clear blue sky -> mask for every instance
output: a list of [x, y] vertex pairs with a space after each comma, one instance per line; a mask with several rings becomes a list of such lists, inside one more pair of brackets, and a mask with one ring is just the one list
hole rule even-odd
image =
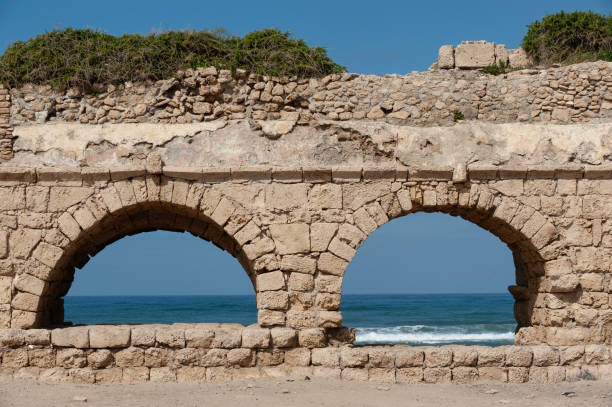
[[612, 12], [612, 0], [577, 0], [536, 1], [516, 0], [511, 2], [438, 0], [430, 1], [389, 0], [384, 2], [360, 1], [251, 1], [203, 1], [185, 0], [174, 2], [155, 0], [142, 1], [134, 0], [75, 1], [59, 0], [0, 0], [0, 50], [4, 50], [13, 41], [27, 39], [47, 30], [67, 27], [100, 29], [115, 35], [126, 33], [149, 33], [156, 30], [202, 29], [222, 26], [231, 33], [242, 35], [253, 30], [272, 27], [290, 31], [310, 44], [327, 47], [330, 56], [353, 72], [382, 74], [387, 73], [405, 73], [414, 70], [423, 70], [436, 60], [438, 47], [444, 44], [457, 44], [462, 40], [490, 40], [514, 48], [519, 45], [529, 23], [546, 15], [561, 10], [591, 10], [606, 14]]
[[[490, 40], [514, 48], [519, 45], [529, 23], [560, 10], [591, 10], [606, 14], [612, 12], [612, 0], [554, 1], [532, 1], [518, 0], [503, 4], [493, 1], [388, 1], [379, 3], [368, 1], [242, 1], [220, 2], [183, 0], [179, 2], [122, 0], [88, 1], [37, 0], [25, 1], [0, 0], [0, 52], [15, 40], [25, 40], [45, 31], [67, 27], [99, 29], [115, 35], [126, 33], [148, 33], [161, 30], [200, 29], [221, 27], [234, 34], [242, 35], [253, 30], [271, 27], [290, 31], [311, 45], [324, 46], [332, 58], [353, 72], [378, 74], [407, 72], [426, 69], [436, 58], [439, 45], [457, 44], [462, 40]], [[440, 214], [417, 214], [394, 220], [377, 231], [360, 249], [347, 271], [344, 288], [347, 293], [428, 292], [502, 292], [514, 279], [512, 256], [506, 246], [489, 233], [465, 221]], [[211, 244], [185, 234], [155, 232], [122, 239], [98, 254], [82, 271], [78, 271], [70, 295], [149, 294], [252, 294], [250, 282], [236, 260]]]

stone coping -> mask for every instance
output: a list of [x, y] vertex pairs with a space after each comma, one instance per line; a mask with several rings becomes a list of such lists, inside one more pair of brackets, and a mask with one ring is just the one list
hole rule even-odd
[[612, 179], [612, 164], [596, 166], [523, 166], [513, 165], [509, 166], [477, 165], [450, 167], [390, 167], [386, 166], [376, 167], [343, 166], [325, 167], [270, 167], [266, 166], [244, 167], [182, 167], [166, 166], [157, 169], [144, 166], [106, 168], [102, 167], [0, 167], [0, 184], [36, 183], [52, 185], [61, 184], [78, 185], [119, 180], [148, 175], [164, 175], [170, 177], [214, 183], [231, 181], [236, 182], [256, 181], [265, 182], [284, 182], [288, 183], [307, 182], [318, 183], [329, 182], [340, 183], [381, 180], [394, 181], [451, 181], [459, 183], [469, 180], [542, 179]]

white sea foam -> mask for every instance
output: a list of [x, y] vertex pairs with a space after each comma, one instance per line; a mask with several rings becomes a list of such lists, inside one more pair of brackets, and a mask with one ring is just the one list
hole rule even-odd
[[510, 331], [484, 331], [476, 332], [472, 329], [467, 329], [463, 327], [431, 327], [420, 325], [415, 326], [390, 327], [380, 328], [357, 328], [356, 337], [356, 343], [361, 344], [431, 344], [482, 342], [512, 342], [514, 338], [514, 333]]

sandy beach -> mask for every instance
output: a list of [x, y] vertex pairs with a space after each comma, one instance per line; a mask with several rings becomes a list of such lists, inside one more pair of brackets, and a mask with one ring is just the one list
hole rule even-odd
[[332, 406], [336, 407], [351, 406], [439, 406], [478, 407], [503, 405], [524, 407], [569, 406], [612, 407], [612, 383], [601, 381], [565, 383], [545, 385], [537, 384], [490, 384], [458, 385], [454, 384], [390, 385], [371, 383], [307, 380], [292, 381], [265, 379], [240, 382], [194, 384], [169, 383], [121, 384], [99, 385], [51, 384], [25, 380], [14, 380], [0, 383], [0, 407], [36, 407], [85, 405], [90, 406], [128, 406], [132, 407], [173, 406], [195, 407], [200, 406], [264, 406], [268, 407], [285, 406]]

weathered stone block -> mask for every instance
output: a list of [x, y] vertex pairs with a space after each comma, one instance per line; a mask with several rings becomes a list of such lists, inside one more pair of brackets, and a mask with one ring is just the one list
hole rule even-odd
[[455, 67], [463, 69], [468, 69], [485, 67], [495, 63], [495, 43], [480, 41], [478, 42], [465, 42], [457, 46], [455, 52]]
[[129, 346], [130, 342], [130, 327], [114, 326], [93, 326], [89, 328], [89, 340], [91, 348], [120, 348]]
[[307, 253], [310, 249], [310, 233], [308, 224], [298, 223], [292, 224], [276, 224], [270, 225], [270, 232], [276, 244], [276, 247], [280, 255], [300, 253]]
[[439, 69], [451, 69], [455, 67], [455, 62], [454, 49], [453, 45], [444, 45], [440, 47], [438, 54], [437, 65]]
[[258, 292], [267, 291], [272, 291], [281, 290], [285, 289], [285, 279], [283, 273], [280, 271], [270, 272], [257, 275], [257, 282], [256, 286]]
[[263, 349], [270, 347], [270, 338], [271, 338], [269, 329], [261, 328], [249, 327], [242, 330], [242, 347], [246, 348]]

